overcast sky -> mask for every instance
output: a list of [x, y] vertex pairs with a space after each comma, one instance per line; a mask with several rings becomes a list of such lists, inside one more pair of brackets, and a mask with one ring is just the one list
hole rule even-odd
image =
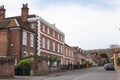
[[120, 0], [0, 0], [0, 5], [4, 5], [6, 9], [6, 15], [7, 17], [12, 16], [16, 16], [21, 14], [21, 8], [23, 3], [28, 3], [29, 9], [29, 14], [35, 14], [40, 16], [46, 20], [51, 23], [55, 23], [57, 28], [61, 30], [61, 31], [65, 33], [65, 40], [68, 45], [73, 46], [78, 46], [83, 49], [96, 49], [107, 48], [112, 44], [120, 44], [120, 29], [119, 31], [120, 25]]

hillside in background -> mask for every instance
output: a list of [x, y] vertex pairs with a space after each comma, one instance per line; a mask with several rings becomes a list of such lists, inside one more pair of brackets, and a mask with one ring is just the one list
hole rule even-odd
[[82, 53], [84, 56], [88, 55], [93, 55], [91, 54], [95, 52], [98, 53], [99, 55], [102, 54], [107, 54], [107, 55], [109, 59], [109, 61], [112, 56], [113, 56], [114, 50], [113, 48], [109, 48], [107, 49], [100, 49], [88, 50], [83, 50]]

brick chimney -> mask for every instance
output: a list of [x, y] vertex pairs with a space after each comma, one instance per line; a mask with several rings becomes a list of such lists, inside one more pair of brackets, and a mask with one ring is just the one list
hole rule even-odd
[[27, 3], [22, 5], [24, 6], [20, 9], [22, 9], [21, 16], [21, 20], [24, 22], [26, 22], [28, 17], [28, 10], [29, 12], [28, 4]]
[[3, 5], [1, 6], [0, 7], [0, 20], [4, 19], [5, 17], [5, 13], [6, 9], [4, 9], [4, 5]]

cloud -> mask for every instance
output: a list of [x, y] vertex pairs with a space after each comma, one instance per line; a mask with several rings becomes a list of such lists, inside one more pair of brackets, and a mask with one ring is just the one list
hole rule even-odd
[[70, 4], [68, 5], [56, 6], [58, 5], [52, 6], [54, 5], [44, 8], [41, 12], [40, 10], [40, 15], [46, 19], [50, 22], [52, 23], [56, 23], [58, 28], [64, 32], [66, 36], [66, 43], [68, 43], [70, 45], [77, 45], [84, 49], [97, 48], [105, 48], [109, 47], [110, 44], [119, 44], [120, 37], [119, 39], [118, 35], [120, 34], [119, 30], [118, 32], [119, 27], [118, 27], [120, 23], [119, 24], [120, 18], [120, 11], [118, 10], [111, 10], [113, 11], [106, 10], [102, 10], [96, 7], [92, 6], [91, 7], [78, 5], [74, 4]]
[[[65, 39], [67, 44], [73, 46], [71, 45], [79, 46], [84, 49], [99, 48], [105, 48], [109, 47], [110, 44], [119, 44], [120, 42], [120, 36], [119, 38], [120, 31], [118, 30], [120, 27], [120, 6], [120, 1], [118, 0], [104, 0], [105, 4], [108, 4], [110, 7], [111, 5], [110, 10], [109, 7], [105, 8], [98, 6], [94, 4], [87, 5], [74, 3], [58, 3], [44, 4], [44, 6], [41, 6], [42, 3], [40, 3], [40, 1], [36, 0], [14, 0], [10, 1], [4, 0], [1, 2], [6, 5], [5, 6], [7, 10], [7, 16], [11, 16], [20, 15], [21, 11], [20, 9], [22, 6], [22, 2], [27, 3], [29, 4], [30, 12], [38, 15], [42, 17], [51, 23], [56, 23], [56, 27], [60, 29], [61, 31], [65, 33]], [[114, 8], [111, 9], [111, 6], [112, 7]], [[12, 5], [15, 4], [17, 5]], [[105, 5], [104, 7], [106, 7]], [[42, 2], [42, 0], [41, 1]]]

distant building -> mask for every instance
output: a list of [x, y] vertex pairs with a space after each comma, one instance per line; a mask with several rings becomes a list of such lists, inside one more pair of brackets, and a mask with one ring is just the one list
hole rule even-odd
[[74, 57], [73, 48], [66, 44], [64, 44], [64, 51], [62, 61], [62, 63], [60, 64], [64, 65], [73, 64], [74, 60]]
[[82, 55], [82, 49], [76, 46], [73, 46], [75, 47], [71, 47], [73, 48], [73, 52], [74, 54], [73, 53], [74, 59], [74, 65], [79, 65], [80, 64], [81, 65], [86, 63], [86, 59], [85, 56]]

